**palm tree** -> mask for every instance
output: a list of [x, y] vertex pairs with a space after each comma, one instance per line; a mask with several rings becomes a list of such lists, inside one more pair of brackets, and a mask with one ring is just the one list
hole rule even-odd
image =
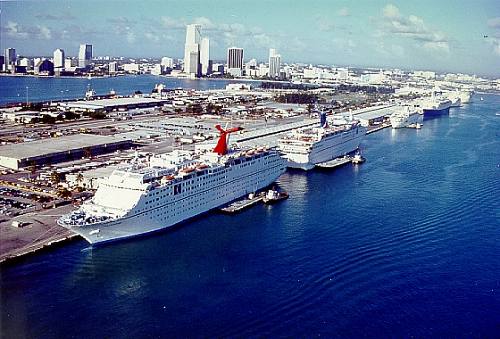
[[55, 171], [54, 170], [51, 174], [50, 179], [53, 184], [56, 185], [59, 183], [60, 183], [60, 178], [61, 180], [59, 173], [58, 173]]
[[82, 186], [81, 185], [84, 179], [84, 177], [82, 173], [78, 173], [76, 177], [76, 181], [78, 184], [78, 186]]

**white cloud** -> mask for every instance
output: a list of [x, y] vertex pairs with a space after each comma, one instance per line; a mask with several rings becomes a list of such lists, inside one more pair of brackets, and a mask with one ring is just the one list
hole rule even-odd
[[28, 32], [24, 31], [21, 27], [17, 22], [9, 21], [8, 21], [6, 27], [5, 25], [5, 30], [8, 36], [15, 38], [24, 39], [28, 38], [29, 35]]
[[382, 24], [383, 30], [391, 34], [401, 37], [411, 39], [417, 42], [420, 46], [430, 50], [449, 53], [449, 43], [444, 33], [439, 31], [428, 28], [423, 19], [415, 15], [410, 15], [406, 17], [402, 15], [397, 7], [391, 4], [384, 6], [383, 13], [384, 20]]
[[171, 29], [178, 29], [185, 28], [186, 24], [181, 21], [170, 17], [164, 16], [163, 15], [160, 19], [162, 24], [164, 28]]
[[492, 18], [487, 21], [488, 26], [495, 29], [500, 29], [500, 17], [495, 17], [497, 18]]
[[395, 5], [391, 4], [387, 4], [383, 9], [383, 16], [386, 18], [392, 19], [393, 18], [399, 18], [400, 16], [400, 12], [398, 8]]
[[158, 42], [160, 41], [160, 37], [157, 35], [150, 32], [146, 32], [145, 34], [144, 32], [144, 36], [147, 37], [145, 38], [153, 42]]
[[41, 38], [46, 40], [50, 40], [52, 37], [51, 31], [48, 27], [44, 26], [38, 26], [40, 35]]
[[202, 29], [211, 30], [216, 28], [216, 26], [209, 18], [203, 17], [199, 17], [195, 18], [193, 23], [202, 25]]
[[341, 8], [338, 12], [337, 11], [338, 16], [345, 17], [350, 16], [350, 12], [348, 8], [346, 7]]
[[126, 38], [127, 42], [131, 44], [135, 43], [136, 39], [136, 36], [134, 32], [129, 31], [126, 35]]

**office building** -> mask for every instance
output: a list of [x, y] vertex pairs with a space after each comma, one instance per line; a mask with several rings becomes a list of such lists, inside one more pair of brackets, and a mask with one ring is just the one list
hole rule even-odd
[[243, 62], [243, 48], [232, 47], [228, 48], [227, 57], [228, 73], [234, 76], [241, 76], [242, 74]]
[[117, 72], [118, 70], [118, 63], [116, 62], [110, 62], [108, 65], [108, 72], [111, 74], [113, 74]]
[[201, 25], [197, 24], [192, 24], [188, 25], [187, 24], [186, 33], [185, 51], [184, 58], [184, 72], [192, 76], [198, 77], [201, 75], [200, 54], [201, 32]]
[[93, 49], [91, 44], [81, 44], [79, 49], [78, 60], [78, 67], [83, 68], [87, 68], [90, 64], [92, 60], [93, 54]]
[[64, 50], [60, 49], [56, 49], [54, 52], [53, 57], [54, 68], [57, 69], [63, 69], [65, 65], [65, 55]]
[[161, 66], [168, 68], [173, 69], [174, 65], [174, 63], [173, 58], [167, 57], [163, 57], [161, 60]]
[[269, 75], [267, 75], [271, 78], [278, 78], [280, 77], [281, 57], [279, 54], [277, 54], [276, 50], [271, 48], [269, 52]]
[[4, 62], [4, 70], [6, 71], [13, 70], [16, 62], [16, 52], [15, 48], [7, 48], [5, 49]]
[[210, 43], [208, 38], [204, 37], [201, 41], [200, 48], [200, 55], [201, 71], [202, 75], [208, 75], [212, 72], [211, 68], [210, 55], [209, 51], [210, 47]]

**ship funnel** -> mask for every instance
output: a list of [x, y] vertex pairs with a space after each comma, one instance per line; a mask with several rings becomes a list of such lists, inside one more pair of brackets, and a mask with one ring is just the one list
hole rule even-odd
[[243, 128], [239, 127], [232, 128], [224, 130], [220, 125], [216, 125], [215, 127], [220, 133], [219, 139], [217, 143], [217, 144], [213, 150], [216, 154], [223, 155], [227, 153], [227, 138], [228, 134], [238, 131], [243, 130]]

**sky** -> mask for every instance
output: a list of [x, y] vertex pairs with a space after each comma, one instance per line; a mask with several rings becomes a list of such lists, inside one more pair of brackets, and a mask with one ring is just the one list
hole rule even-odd
[[56, 48], [63, 48], [67, 56], [77, 56], [79, 43], [89, 43], [93, 45], [95, 56], [158, 57], [182, 58], [185, 41], [185, 24], [201, 23], [203, 35], [210, 39], [211, 60], [224, 60], [228, 46], [244, 47], [244, 60], [255, 58], [259, 61], [267, 60], [269, 48], [276, 48], [281, 55], [283, 62], [297, 62], [339, 66], [396, 68], [445, 72], [460, 72], [500, 78], [500, 0], [447, 0], [391, 1], [361, 0], [354, 1], [318, 0], [267, 1], [263, 0], [243, 1], [238, 0], [114, 1], [0, 1], [0, 48], [15, 47], [18, 55], [33, 56], [50, 56]]

